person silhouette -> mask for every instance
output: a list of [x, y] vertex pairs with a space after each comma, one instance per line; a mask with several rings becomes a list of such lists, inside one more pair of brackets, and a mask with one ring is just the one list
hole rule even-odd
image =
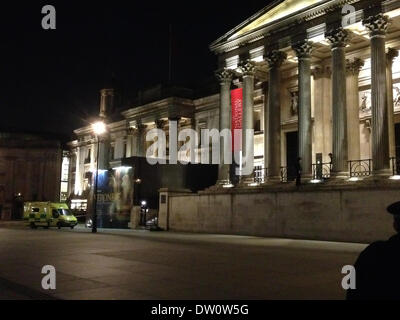
[[346, 299], [349, 300], [400, 300], [400, 201], [390, 205], [387, 210], [394, 218], [393, 226], [397, 233], [386, 241], [377, 241], [368, 246], [360, 255], [355, 263], [356, 279], [356, 289], [348, 289]]

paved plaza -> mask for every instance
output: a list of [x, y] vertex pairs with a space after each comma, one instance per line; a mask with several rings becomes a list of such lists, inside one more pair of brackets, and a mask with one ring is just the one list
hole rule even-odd
[[[344, 265], [353, 264], [359, 253], [366, 247], [362, 244], [356, 244], [295, 240], [257, 238], [253, 237], [137, 231], [129, 230], [99, 230], [99, 234], [91, 234], [90, 230], [80, 227], [75, 230], [31, 230], [17, 224], [1, 224], [0, 229], [0, 299], [138, 299], [143, 300], [159, 299], [163, 300], [188, 299], [344, 299], [345, 293], [341, 286], [342, 275], [341, 270]], [[41, 286], [42, 276], [41, 271], [44, 265], [53, 265], [56, 270], [56, 290], [44, 291]]]

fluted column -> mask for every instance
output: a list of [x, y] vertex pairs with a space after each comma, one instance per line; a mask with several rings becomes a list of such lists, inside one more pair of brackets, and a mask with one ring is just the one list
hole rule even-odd
[[178, 138], [180, 126], [179, 124], [180, 124], [181, 117], [180, 117], [176, 115], [170, 115], [168, 119], [169, 121], [169, 152], [168, 156], [169, 164], [177, 164], [179, 160], [180, 162], [179, 155], [179, 147]]
[[[254, 85], [255, 63], [249, 60], [248, 60], [240, 65], [243, 77], [243, 101], [242, 124], [242, 163], [244, 167], [246, 159], [251, 159], [252, 156], [252, 161], [254, 161], [254, 140], [247, 137], [247, 130], [254, 130]], [[246, 184], [254, 182], [253, 179], [253, 170], [250, 174], [241, 176], [241, 182]]]
[[314, 79], [314, 141], [315, 153], [323, 153], [323, 162], [327, 163], [331, 161], [329, 154], [332, 153], [332, 109], [331, 105], [332, 101], [331, 68], [330, 66], [319, 65], [314, 68], [312, 72]]
[[326, 34], [327, 39], [331, 42], [332, 60], [332, 132], [333, 152], [331, 177], [338, 177], [342, 178], [348, 176], [348, 168], [347, 125], [346, 102], [346, 72], [345, 47], [348, 40], [348, 32], [342, 28], [338, 28]]
[[81, 152], [80, 154], [81, 147], [78, 146], [76, 149], [76, 159], [75, 157], [76, 162], [75, 164], [76, 168], [75, 175], [75, 179], [74, 194], [76, 195], [80, 195], [81, 191], [82, 193], [81, 178], [82, 174], [81, 169], [81, 160], [80, 162], [81, 156]]
[[373, 171], [374, 175], [385, 175], [390, 173], [389, 146], [388, 118], [387, 97], [386, 66], [385, 39], [389, 21], [389, 17], [379, 14], [378, 15], [369, 17], [362, 22], [370, 30], [371, 46], [371, 89], [372, 119], [372, 149]]
[[302, 175], [306, 177], [311, 177], [312, 169], [312, 128], [311, 105], [311, 62], [312, 42], [305, 41], [293, 46], [293, 48], [298, 58], [298, 82], [299, 94], [298, 129], [298, 154], [301, 159], [302, 167]]
[[392, 48], [389, 48], [386, 56], [386, 60], [387, 66], [386, 64], [387, 87], [387, 96], [388, 118], [388, 123], [389, 145], [389, 153], [390, 157], [396, 157], [395, 129], [394, 126], [394, 109], [393, 86], [393, 60], [399, 55], [398, 51]]
[[266, 59], [269, 65], [269, 69], [268, 86], [269, 84], [267, 109], [264, 113], [264, 128], [267, 128], [267, 134], [264, 134], [264, 153], [267, 157], [268, 169], [268, 180], [272, 182], [280, 181], [281, 155], [281, 114], [280, 91], [280, 67], [286, 58], [286, 53], [276, 50], [274, 50], [267, 54]]
[[[167, 123], [167, 121], [159, 119], [156, 119], [154, 122], [157, 129], [164, 131], [164, 129]], [[166, 154], [159, 149], [158, 149], [154, 156], [155, 157], [159, 159], [163, 159], [163, 161], [166, 157]], [[148, 150], [144, 151], [147, 152], [147, 151]]]
[[133, 138], [134, 140], [134, 130], [133, 128], [129, 128], [127, 131], [127, 135], [126, 137], [127, 141], [126, 150], [126, 156], [127, 158], [132, 157], [136, 154], [135, 153], [133, 149], [134, 143]]
[[348, 151], [348, 156], [349, 160], [360, 160], [360, 121], [359, 114], [360, 110], [359, 103], [359, 73], [365, 62], [358, 58], [354, 59], [346, 61], [346, 67], [347, 75], [346, 79], [347, 91], [347, 119]]
[[[228, 69], [224, 68], [223, 70], [216, 73], [216, 75], [220, 82], [220, 96], [219, 121], [220, 131], [227, 129], [231, 129], [231, 104], [230, 93], [232, 78], [232, 71]], [[230, 183], [230, 165], [228, 159], [224, 159], [224, 143], [223, 138], [220, 138], [220, 159], [217, 185], [222, 185]]]
[[141, 157], [145, 157], [146, 152], [145, 147], [145, 139], [144, 135], [146, 127], [146, 125], [145, 125], [140, 122], [138, 122], [136, 127], [137, 127], [135, 139], [136, 151], [136, 156]]

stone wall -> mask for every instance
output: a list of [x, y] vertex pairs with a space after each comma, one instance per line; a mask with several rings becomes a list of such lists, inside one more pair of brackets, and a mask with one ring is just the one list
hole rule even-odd
[[392, 226], [392, 218], [385, 210], [388, 205], [400, 199], [400, 187], [395, 182], [384, 186], [368, 185], [360, 187], [355, 184], [349, 187], [327, 186], [306, 186], [300, 189], [291, 186], [278, 189], [268, 188], [231, 190], [202, 192], [197, 194], [177, 193], [163, 189], [160, 195], [164, 195], [163, 200], [165, 204], [160, 203], [160, 217], [161, 227], [174, 231], [245, 235], [271, 237], [298, 238], [316, 240], [346, 241], [353, 242], [370, 242], [381, 239], [386, 239], [394, 233]]

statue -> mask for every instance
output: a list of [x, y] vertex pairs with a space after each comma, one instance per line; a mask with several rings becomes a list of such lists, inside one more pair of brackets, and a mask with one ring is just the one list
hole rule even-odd
[[296, 91], [292, 91], [290, 92], [291, 96], [291, 109], [290, 107], [291, 114], [292, 116], [296, 116], [298, 113], [298, 92]]
[[366, 93], [364, 92], [362, 97], [361, 98], [361, 103], [360, 107], [362, 111], [365, 111], [369, 109], [368, 105], [367, 104], [368, 97]]
[[400, 89], [399, 87], [395, 87], [396, 92], [394, 100], [394, 107], [400, 107]]

